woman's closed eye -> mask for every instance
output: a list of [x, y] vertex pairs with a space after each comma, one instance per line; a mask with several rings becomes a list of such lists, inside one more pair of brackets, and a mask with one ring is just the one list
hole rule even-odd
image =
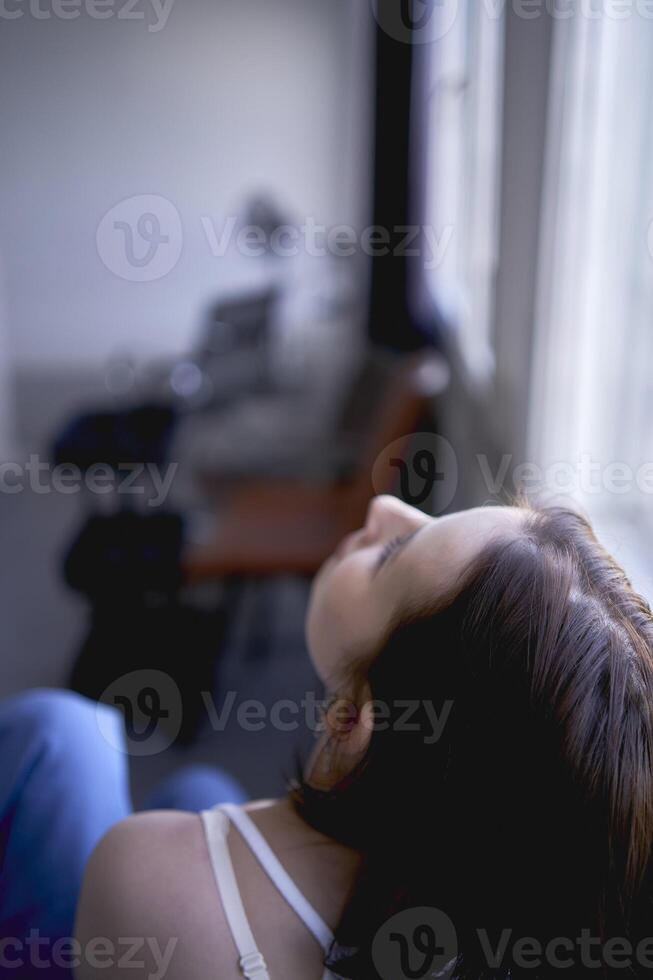
[[392, 557], [413, 537], [416, 532], [413, 529], [410, 533], [396, 536], [388, 541], [382, 548], [375, 565], [374, 570], [375, 575], [385, 563]]

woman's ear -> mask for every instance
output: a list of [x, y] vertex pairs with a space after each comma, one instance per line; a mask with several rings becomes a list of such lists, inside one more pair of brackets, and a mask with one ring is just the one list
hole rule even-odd
[[348, 775], [366, 752], [373, 728], [373, 713], [371, 699], [371, 693], [366, 685], [362, 693], [360, 707], [353, 701], [344, 697], [334, 699], [325, 711], [324, 720], [324, 733], [311, 758], [307, 772], [307, 779], [316, 789], [330, 789]]
[[351, 748], [361, 757], [367, 751], [376, 722], [374, 704], [371, 698], [371, 693], [368, 688], [365, 693], [365, 700], [359, 711], [356, 727], [352, 734]]
[[374, 725], [374, 712], [369, 685], [365, 684], [358, 703], [346, 698], [338, 698], [331, 702], [325, 716], [325, 722], [327, 738], [337, 746], [336, 750], [347, 757], [349, 764], [352, 764], [366, 752]]

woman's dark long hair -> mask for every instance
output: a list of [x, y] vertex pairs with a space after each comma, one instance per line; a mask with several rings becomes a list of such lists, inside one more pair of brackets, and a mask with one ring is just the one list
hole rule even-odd
[[[650, 610], [580, 516], [563, 508], [526, 511], [524, 532], [489, 545], [468, 570], [455, 593], [395, 625], [382, 649], [356, 669], [349, 695], [357, 702], [366, 686], [391, 715], [375, 727], [366, 752], [353, 771], [327, 792], [303, 783], [294, 796], [298, 810], [313, 827], [361, 852], [362, 866], [327, 962], [337, 976], [361, 979], [393, 975], [380, 969], [374, 940], [395, 913], [425, 907], [440, 910], [452, 922], [457, 937], [456, 956], [442, 976], [465, 978], [560, 976], [560, 958], [574, 957], [570, 976], [638, 976], [653, 968], [653, 916], [651, 897], [651, 847], [653, 840], [653, 626]], [[537, 966], [523, 967], [521, 942], [534, 940], [544, 952]], [[629, 966], [614, 970], [609, 964], [626, 963], [628, 943], [633, 947]], [[433, 717], [447, 720], [435, 739]], [[503, 949], [500, 963], [492, 963], [489, 950]]]

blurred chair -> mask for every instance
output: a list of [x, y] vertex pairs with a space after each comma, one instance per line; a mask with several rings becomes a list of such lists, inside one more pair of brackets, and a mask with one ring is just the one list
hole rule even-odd
[[182, 416], [212, 407], [223, 407], [228, 403], [274, 388], [270, 366], [270, 323], [278, 296], [277, 290], [269, 288], [262, 291], [248, 293], [222, 301], [209, 311], [206, 324], [195, 348], [185, 359], [163, 366], [154, 364], [150, 369], [147, 380], [129, 393], [129, 403], [111, 410], [84, 411], [71, 419], [54, 438], [52, 453], [55, 464], [73, 464], [85, 471], [98, 462], [116, 468], [128, 464], [151, 464], [162, 466], [168, 458], [174, 431]]
[[[190, 359], [202, 373], [202, 397], [198, 400], [198, 407], [205, 408], [222, 405], [240, 397], [249, 397], [256, 392], [274, 390], [275, 386], [271, 363], [271, 327], [279, 297], [279, 290], [274, 286], [257, 291], [247, 292], [222, 300], [209, 310], [206, 323]], [[174, 388], [174, 369], [169, 380], [177, 396], [183, 394]]]
[[183, 417], [205, 411], [218, 410], [242, 398], [247, 398], [257, 393], [274, 390], [275, 382], [271, 366], [272, 325], [280, 295], [278, 288], [270, 286], [246, 291], [222, 299], [208, 308], [196, 341], [190, 349], [179, 358], [154, 361], [143, 369], [131, 396], [172, 403]]
[[379, 402], [394, 372], [396, 357], [375, 347], [369, 347], [362, 355], [354, 356], [352, 370], [345, 380], [333, 376], [333, 365], [321, 366], [320, 378], [315, 370], [306, 380], [304, 390], [287, 397], [250, 398], [214, 416], [193, 417], [178, 432], [177, 444], [187, 460], [196, 485], [213, 501], [231, 482], [241, 486], [243, 481], [273, 479], [333, 481], [350, 477], [359, 464], [371, 422], [379, 407]]
[[333, 479], [319, 484], [300, 480], [254, 480], [237, 484], [216, 510], [214, 531], [206, 541], [188, 548], [181, 560], [186, 580], [192, 583], [215, 578], [240, 581], [282, 575], [313, 576], [344, 535], [362, 526], [370, 498], [378, 493], [394, 491], [398, 476], [388, 467], [381, 467], [373, 486], [372, 473], [376, 460], [389, 445], [398, 442], [397, 451], [404, 457], [409, 451], [411, 437], [430, 413], [433, 398], [442, 391], [446, 374], [441, 358], [430, 350], [398, 359], [373, 416], [357, 466], [348, 479]]

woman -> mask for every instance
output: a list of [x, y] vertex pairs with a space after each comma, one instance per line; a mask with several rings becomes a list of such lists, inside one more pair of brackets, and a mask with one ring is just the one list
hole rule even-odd
[[[290, 798], [196, 815], [172, 812], [137, 815], [117, 825], [102, 841], [89, 863], [78, 914], [78, 938], [84, 948], [93, 938], [150, 937], [169, 959], [139, 949], [140, 976], [216, 978], [422, 977], [559, 976], [644, 974], [652, 969], [651, 846], [653, 835], [653, 628], [650, 611], [580, 517], [564, 509], [483, 508], [432, 519], [392, 498], [374, 499], [364, 529], [347, 538], [316, 578], [307, 619], [308, 645], [317, 670], [335, 699], [326, 714], [326, 731]], [[82, 963], [78, 977], [123, 975], [125, 971]]]

